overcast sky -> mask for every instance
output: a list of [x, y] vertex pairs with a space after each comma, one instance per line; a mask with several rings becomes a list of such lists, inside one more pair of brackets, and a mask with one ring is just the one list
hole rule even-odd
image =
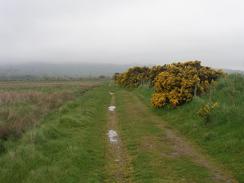
[[59, 63], [60, 62], [88, 62], [111, 63], [119, 63], [126, 64], [130, 63], [151, 64], [158, 64], [169, 63], [173, 61], [196, 60], [202, 60], [204, 65], [208, 65], [221, 68], [244, 69], [244, 0], [238, 0], [121, 0], [0, 0], [0, 63], [45, 62]]

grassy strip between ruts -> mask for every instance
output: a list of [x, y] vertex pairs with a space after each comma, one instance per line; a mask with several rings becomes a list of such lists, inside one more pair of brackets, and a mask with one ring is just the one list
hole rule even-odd
[[[217, 82], [216, 86], [212, 88], [210, 92], [203, 96], [193, 99], [193, 101], [186, 104], [175, 109], [168, 108], [160, 109], [152, 109], [150, 102], [150, 98], [153, 92], [152, 90], [145, 87], [137, 88], [133, 93], [140, 97], [140, 98], [148, 107], [152, 111], [163, 119], [167, 121], [168, 125], [179, 130], [183, 134], [193, 141], [197, 143], [213, 157], [232, 171], [239, 182], [244, 182], [244, 127], [243, 123], [244, 115], [244, 76], [233, 74], [225, 78], [223, 78]], [[210, 122], [204, 125], [204, 121], [196, 115], [201, 106], [212, 101], [218, 103], [218, 107], [210, 114]]]
[[110, 101], [110, 97], [108, 94], [107, 86], [100, 86], [87, 92], [82, 96], [78, 97], [74, 102], [70, 102], [63, 106], [57, 111], [50, 114], [43, 119], [40, 126], [34, 128], [25, 134], [18, 142], [10, 141], [6, 144], [6, 152], [0, 155], [0, 162], [1, 166], [0, 173], [0, 182], [9, 183], [19, 183], [58, 182], [100, 182], [104, 179], [105, 151], [105, 133], [107, 120], [106, 109]]
[[117, 111], [120, 127], [121, 137], [124, 143], [128, 147], [128, 152], [131, 157], [131, 162], [133, 166], [133, 182], [157, 183], [165, 182], [169, 183], [182, 182], [211, 182], [213, 181], [211, 173], [205, 168], [193, 162], [188, 157], [175, 152], [172, 144], [166, 139], [165, 130], [157, 126], [160, 122], [150, 110], [141, 102], [137, 98], [133, 93], [123, 90], [117, 89]]

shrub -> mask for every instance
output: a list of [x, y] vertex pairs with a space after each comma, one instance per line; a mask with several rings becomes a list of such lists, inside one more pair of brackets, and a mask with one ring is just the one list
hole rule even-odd
[[212, 103], [208, 103], [202, 106], [199, 110], [197, 114], [202, 118], [204, 119], [206, 125], [209, 121], [210, 123], [210, 115], [213, 110], [217, 107], [218, 107], [218, 103], [216, 102]]
[[163, 93], [157, 93], [153, 94], [153, 95], [151, 99], [151, 101], [152, 105], [158, 108], [163, 107], [165, 104], [166, 106], [167, 100], [167, 96]]
[[149, 86], [152, 87], [154, 86], [155, 82], [155, 78], [162, 72], [166, 71], [167, 69], [166, 65], [161, 66], [159, 65], [155, 66], [154, 65], [151, 69], [150, 67], [149, 76]]
[[159, 108], [164, 106], [170, 104], [174, 107], [185, 103], [192, 100], [194, 96], [198, 96], [209, 90], [212, 83], [221, 76], [223, 75], [223, 72], [219, 70], [215, 70], [209, 67], [201, 66], [201, 61], [188, 61], [190, 62], [168, 64], [161, 66], [154, 66], [150, 68], [146, 67], [134, 67], [123, 73], [116, 73], [113, 78], [118, 85], [127, 88], [133, 88], [141, 86], [139, 85], [149, 84], [150, 87], [154, 85], [155, 93], [151, 98], [151, 102], [154, 107]]
[[133, 67], [129, 69], [127, 70], [129, 71], [120, 74], [116, 73], [113, 78], [114, 78], [116, 83], [123, 87], [129, 88], [133, 88], [137, 87], [146, 83], [148, 83], [149, 79], [149, 72], [151, 70], [147, 67], [139, 67], [135, 66], [137, 67]]
[[158, 99], [158, 97], [152, 97], [152, 105], [155, 107], [161, 107], [167, 104], [171, 104], [174, 108], [175, 107], [184, 103], [192, 100], [194, 96], [200, 95], [205, 92], [209, 90], [210, 84], [220, 76], [222, 75], [222, 71], [217, 71], [208, 67], [201, 66], [201, 62], [197, 61], [190, 62], [183, 63], [176, 63], [170, 64], [166, 66], [166, 71], [162, 72], [156, 77], [154, 86], [156, 94], [158, 94], [154, 96], [159, 96], [160, 92], [165, 98], [165, 100], [160, 100], [164, 103], [161, 104]]

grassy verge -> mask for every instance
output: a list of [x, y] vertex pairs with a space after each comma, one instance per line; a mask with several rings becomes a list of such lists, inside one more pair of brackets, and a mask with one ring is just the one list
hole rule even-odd
[[[208, 151], [208, 153], [231, 170], [240, 182], [244, 182], [244, 123], [244, 77], [240, 75], [231, 75], [226, 78], [219, 81], [211, 90], [207, 95], [193, 99], [193, 101], [175, 109], [166, 108], [164, 109], [150, 109], [164, 119], [174, 128], [176, 128], [193, 141], [198, 143], [203, 148]], [[210, 102], [217, 102], [218, 106], [210, 115], [210, 120], [207, 124], [196, 114], [201, 107]], [[150, 89], [142, 87], [134, 91], [141, 99], [145, 103], [150, 107], [150, 98], [153, 91]]]
[[20, 140], [16, 141], [8, 140], [5, 145], [6, 151], [0, 155], [0, 162], [1, 166], [0, 173], [0, 182], [10, 183], [21, 182], [29, 183], [36, 182], [53, 182], [100, 182], [104, 179], [105, 149], [105, 141], [104, 137], [107, 119], [106, 118], [106, 108], [110, 101], [106, 85], [87, 91], [83, 96], [79, 96], [76, 100], [68, 103], [63, 106], [57, 111], [50, 114], [44, 118], [40, 125], [24, 134]]

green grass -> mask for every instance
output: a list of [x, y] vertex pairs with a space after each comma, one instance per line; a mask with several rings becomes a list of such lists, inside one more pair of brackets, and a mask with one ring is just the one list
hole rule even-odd
[[110, 101], [110, 97], [106, 86], [102, 86], [90, 90], [83, 95], [81, 95], [74, 101], [67, 103], [58, 110], [47, 115], [36, 127], [24, 134], [22, 138], [16, 141], [10, 139], [4, 144], [5, 150], [0, 156], [0, 162], [1, 166], [0, 173], [0, 182], [11, 183], [22, 183], [61, 182], [88, 182], [101, 182], [104, 178], [105, 150], [105, 133], [107, 120], [106, 111], [108, 105]]
[[[116, 107], [119, 123], [119, 133], [131, 159], [132, 173], [132, 181], [150, 183], [165, 182], [169, 183], [186, 182], [212, 182], [211, 173], [205, 168], [195, 163], [188, 156], [171, 156], [174, 150], [166, 138], [165, 129], [158, 126], [161, 122], [166, 121], [171, 128], [175, 128], [190, 139], [198, 144], [213, 157], [230, 169], [240, 182], [244, 182], [244, 127], [243, 123], [244, 115], [244, 76], [232, 75], [225, 79], [221, 79], [209, 93], [175, 109], [168, 108], [162, 109], [153, 109], [150, 104], [152, 89], [142, 87], [130, 92], [124, 89], [114, 88], [116, 99]], [[58, 107], [40, 116], [34, 126], [26, 131], [19, 139], [11, 138], [7, 140], [0, 140], [0, 182], [13, 183], [72, 182], [97, 183], [103, 182], [108, 176], [105, 169], [106, 161], [106, 147], [107, 107], [110, 103], [111, 98], [108, 94], [109, 89], [107, 84], [88, 90], [84, 88], [80, 91], [78, 85], [70, 88], [74, 93], [75, 98]], [[210, 122], [206, 125], [203, 120], [196, 114], [200, 107], [210, 101], [218, 101], [219, 107], [210, 114]], [[37, 112], [38, 108], [24, 100], [24, 102], [9, 104], [20, 114], [29, 113], [34, 107]], [[63, 88], [42, 88], [44, 93], [63, 91]], [[17, 88], [19, 93], [25, 91]], [[36, 112], [29, 116], [37, 116]], [[65, 90], [70, 87], [65, 86]]]
[[211, 175], [208, 170], [191, 161], [187, 156], [170, 156], [174, 151], [171, 144], [165, 139], [164, 130], [156, 125], [162, 121], [155, 119], [155, 114], [149, 111], [147, 107], [136, 98], [131, 92], [118, 89], [116, 93], [117, 112], [120, 126], [121, 137], [127, 148], [130, 156], [132, 160], [131, 161], [133, 168], [132, 174], [133, 182], [154, 183], [165, 182], [169, 183], [182, 182], [212, 182]]
[[[204, 96], [195, 98], [193, 101], [186, 104], [175, 109], [168, 108], [160, 109], [150, 109], [160, 116], [170, 124], [174, 128], [176, 128], [193, 141], [197, 143], [203, 148], [212, 156], [231, 170], [240, 182], [244, 182], [244, 76], [233, 74], [224, 79], [220, 79], [210, 92]], [[205, 124], [204, 120], [199, 117], [197, 113], [201, 106], [211, 101], [218, 102], [219, 106], [210, 115], [210, 120], [208, 124]], [[145, 103], [150, 107], [150, 97], [154, 90], [142, 87], [134, 91], [140, 98]]]

